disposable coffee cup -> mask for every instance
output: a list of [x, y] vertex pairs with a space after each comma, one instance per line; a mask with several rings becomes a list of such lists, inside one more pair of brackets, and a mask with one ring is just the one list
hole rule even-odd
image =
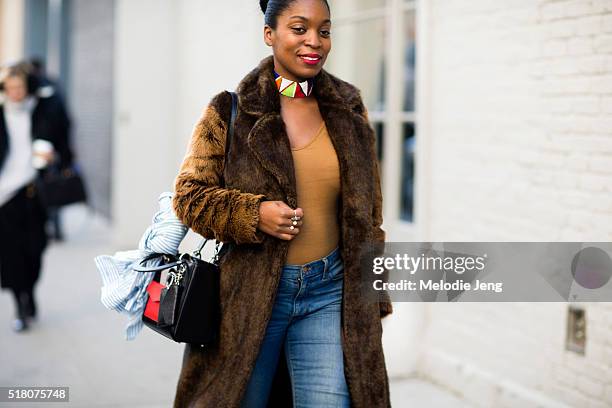
[[34, 168], [38, 169], [42, 169], [47, 167], [51, 161], [47, 158], [54, 153], [54, 149], [52, 144], [49, 141], [41, 139], [37, 139], [33, 141], [32, 146], [33, 157], [32, 162]]

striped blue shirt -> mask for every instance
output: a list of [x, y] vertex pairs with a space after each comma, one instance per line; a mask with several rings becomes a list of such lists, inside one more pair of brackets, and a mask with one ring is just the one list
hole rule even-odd
[[[127, 316], [126, 339], [133, 340], [143, 327], [142, 316], [148, 297], [146, 289], [154, 276], [154, 272], [141, 273], [131, 269], [138, 264], [142, 258], [152, 253], [159, 253], [177, 255], [179, 246], [189, 228], [182, 224], [174, 212], [172, 205], [173, 192], [164, 192], [158, 198], [160, 210], [154, 216], [152, 222], [143, 235], [136, 250], [117, 252], [113, 256], [105, 255], [96, 256], [94, 260], [102, 279], [103, 285], [101, 289], [101, 302], [107, 308], [118, 312]], [[147, 262], [146, 266], [157, 266], [161, 260], [157, 259]]]

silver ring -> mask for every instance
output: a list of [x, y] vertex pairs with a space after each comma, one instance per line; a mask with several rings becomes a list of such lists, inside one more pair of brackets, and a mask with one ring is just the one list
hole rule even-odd
[[293, 226], [296, 226], [297, 225], [297, 221], [295, 219], [292, 223]]
[[294, 230], [295, 228], [292, 224], [289, 228], [290, 230]]

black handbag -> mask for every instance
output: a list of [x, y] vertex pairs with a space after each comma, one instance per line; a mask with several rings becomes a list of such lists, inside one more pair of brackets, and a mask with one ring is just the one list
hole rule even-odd
[[[165, 254], [152, 254], [141, 260], [140, 265], [149, 260], [161, 258], [160, 266], [147, 268], [139, 266], [133, 269], [138, 272], [155, 272], [153, 279], [147, 287], [149, 297], [142, 317], [143, 323], [153, 330], [177, 342], [204, 345], [212, 343], [218, 338], [220, 318], [220, 300], [219, 296], [220, 274], [219, 261], [230, 247], [226, 242], [219, 251], [221, 242], [217, 242], [212, 263], [201, 259], [201, 252], [208, 240], [205, 238], [200, 248], [193, 253], [176, 256]], [[237, 95], [231, 91], [232, 107], [228, 134], [226, 139], [225, 154], [226, 159], [229, 149], [229, 145], [232, 137], [237, 109]], [[168, 270], [166, 284], [162, 282], [161, 275], [163, 270]]]
[[45, 170], [36, 180], [36, 187], [42, 204], [46, 207], [60, 207], [71, 204], [82, 202], [86, 202], [87, 196], [82, 177], [77, 169], [75, 167], [62, 170], [56, 169]]
[[[215, 255], [212, 262], [208, 262], [201, 259], [200, 254], [202, 249], [208, 240], [206, 238], [201, 247], [191, 255], [186, 253], [179, 257], [165, 254], [152, 254], [141, 260], [140, 264], [161, 257], [161, 265], [154, 267], [146, 267], [138, 266], [133, 269], [138, 272], [155, 272], [154, 278], [147, 287], [148, 298], [142, 318], [144, 324], [153, 330], [177, 342], [204, 345], [214, 342], [218, 337], [219, 320], [220, 316], [219, 283], [220, 276], [218, 262], [225, 250], [219, 251], [220, 242], [216, 244]], [[162, 282], [162, 274], [164, 270], [168, 270], [166, 283]]]

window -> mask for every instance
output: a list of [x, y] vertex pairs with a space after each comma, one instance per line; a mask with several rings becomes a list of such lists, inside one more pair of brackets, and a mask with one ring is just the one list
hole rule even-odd
[[332, 73], [360, 88], [373, 127], [377, 135], [377, 143], [385, 201], [392, 200], [384, 205], [393, 212], [384, 216], [411, 224], [414, 220], [415, 193], [414, 189], [415, 171], [414, 159], [416, 142], [415, 86], [416, 70], [416, 2], [404, 0], [336, 0], [332, 5], [334, 25], [332, 29], [333, 49], [326, 68]]

